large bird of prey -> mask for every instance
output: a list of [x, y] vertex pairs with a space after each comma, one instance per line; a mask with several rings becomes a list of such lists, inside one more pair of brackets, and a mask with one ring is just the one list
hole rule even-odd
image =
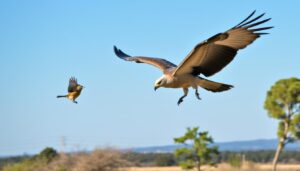
[[75, 101], [77, 97], [81, 94], [81, 92], [84, 87], [81, 85], [77, 83], [77, 79], [75, 77], [71, 77], [69, 80], [68, 93], [67, 95], [58, 95], [57, 98], [61, 98], [63, 97], [67, 98], [75, 103], [77, 103], [77, 101]]
[[198, 99], [201, 99], [198, 92], [198, 86], [213, 92], [222, 92], [230, 89], [234, 86], [208, 80], [201, 77], [198, 75], [202, 74], [207, 77], [211, 76], [220, 71], [233, 60], [237, 53], [237, 51], [244, 48], [261, 36], [268, 33], [260, 32], [263, 30], [267, 30], [274, 27], [265, 27], [253, 28], [270, 20], [271, 18], [260, 20], [264, 15], [264, 13], [254, 18], [255, 11], [253, 11], [247, 18], [232, 28], [222, 33], [219, 33], [196, 45], [183, 61], [178, 66], [164, 59], [140, 56], [131, 56], [126, 54], [115, 46], [114, 49], [115, 54], [120, 58], [126, 61], [133, 61], [137, 63], [144, 63], [152, 65], [158, 68], [163, 72], [163, 76], [156, 81], [154, 87], [155, 90], [161, 87], [170, 88], [182, 88], [184, 92], [184, 95], [180, 97], [177, 103], [179, 105], [188, 94], [188, 88], [191, 87], [195, 90], [195, 94]]

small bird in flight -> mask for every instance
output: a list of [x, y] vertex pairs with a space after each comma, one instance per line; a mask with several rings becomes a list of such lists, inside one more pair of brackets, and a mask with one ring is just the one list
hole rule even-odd
[[195, 94], [198, 99], [201, 99], [198, 92], [198, 86], [213, 92], [222, 92], [230, 89], [234, 86], [208, 80], [201, 77], [198, 75], [202, 74], [207, 77], [211, 76], [220, 71], [233, 60], [237, 53], [237, 51], [246, 47], [262, 35], [269, 33], [259, 32], [261, 31], [270, 29], [274, 27], [268, 27], [252, 28], [270, 20], [270, 18], [259, 21], [258, 20], [265, 15], [262, 14], [252, 19], [249, 19], [255, 14], [254, 10], [247, 18], [232, 28], [222, 33], [219, 33], [196, 45], [183, 61], [178, 66], [164, 59], [140, 56], [131, 56], [126, 54], [115, 46], [114, 49], [115, 54], [120, 58], [126, 61], [133, 61], [137, 63], [144, 63], [152, 65], [158, 68], [163, 72], [163, 76], [161, 77], [155, 82], [154, 89], [155, 90], [161, 87], [170, 88], [183, 88], [184, 95], [180, 97], [177, 103], [179, 105], [188, 94], [188, 88], [191, 87], [195, 90]]
[[74, 101], [72, 102], [76, 103], [78, 102], [74, 100], [80, 95], [82, 90], [84, 87], [81, 85], [77, 83], [77, 79], [75, 77], [71, 77], [69, 81], [68, 92], [68, 94], [66, 95], [58, 95], [57, 98], [63, 98], [61, 97], [69, 98], [67, 99]]

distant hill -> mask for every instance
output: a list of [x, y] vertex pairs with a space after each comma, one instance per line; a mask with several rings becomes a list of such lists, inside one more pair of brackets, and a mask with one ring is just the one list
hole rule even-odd
[[[215, 143], [215, 145], [219, 146], [219, 150], [222, 151], [248, 151], [269, 150], [275, 150], [277, 145], [277, 139], [262, 139], [258, 140], [241, 141], [223, 142]], [[180, 147], [182, 147], [182, 145], [168, 145], [164, 146], [160, 146], [144, 147], [130, 149], [133, 151], [143, 153], [169, 153]], [[295, 150], [300, 151], [300, 142], [295, 142], [297, 143], [292, 143], [287, 145], [284, 150]]]

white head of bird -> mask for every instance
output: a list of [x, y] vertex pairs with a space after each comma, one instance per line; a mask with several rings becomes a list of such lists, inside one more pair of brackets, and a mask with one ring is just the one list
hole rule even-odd
[[154, 88], [155, 92], [158, 88], [163, 87], [164, 87], [167, 82], [167, 80], [165, 76], [163, 74], [163, 76], [159, 78], [159, 79], [155, 81]]

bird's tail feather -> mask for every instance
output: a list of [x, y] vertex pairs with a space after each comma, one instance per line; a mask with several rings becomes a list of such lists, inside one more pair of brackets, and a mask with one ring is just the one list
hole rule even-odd
[[209, 91], [216, 92], [220, 92], [228, 90], [234, 87], [231, 85], [215, 82], [205, 79], [201, 78], [198, 78], [197, 85]]
[[58, 95], [57, 98], [67, 97], [67, 95]]

